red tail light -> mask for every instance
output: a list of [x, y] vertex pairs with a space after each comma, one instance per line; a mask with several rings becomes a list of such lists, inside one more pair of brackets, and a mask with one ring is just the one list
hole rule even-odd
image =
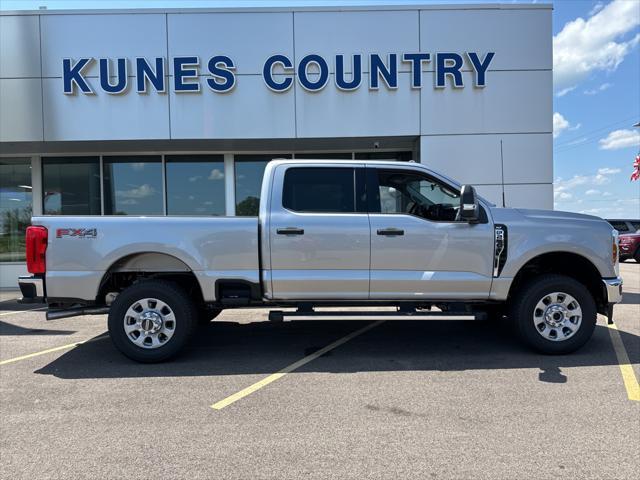
[[26, 232], [26, 254], [27, 268], [30, 273], [37, 274], [42, 274], [46, 272], [46, 266], [45, 255], [48, 239], [48, 232], [46, 228], [41, 226], [28, 226]]

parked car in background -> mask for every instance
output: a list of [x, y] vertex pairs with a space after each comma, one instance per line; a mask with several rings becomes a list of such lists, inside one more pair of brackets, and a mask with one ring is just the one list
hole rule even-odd
[[640, 231], [640, 220], [636, 219], [633, 220], [629, 219], [606, 219], [620, 234], [633, 233]]
[[619, 237], [619, 246], [620, 250], [619, 255], [620, 261], [623, 262], [628, 259], [633, 259], [640, 264], [640, 232], [636, 233], [631, 233], [621, 234]]

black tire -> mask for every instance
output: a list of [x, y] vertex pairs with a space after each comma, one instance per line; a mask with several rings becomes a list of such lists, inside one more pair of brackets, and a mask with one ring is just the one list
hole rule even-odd
[[635, 252], [634, 257], [633, 257], [636, 262], [636, 263], [640, 263], [640, 247], [638, 247]]
[[[108, 329], [113, 343], [119, 351], [131, 359], [143, 363], [152, 363], [164, 361], [178, 354], [187, 343], [192, 336], [197, 319], [197, 308], [186, 293], [176, 283], [160, 280], [150, 280], [130, 286], [118, 295], [111, 306], [108, 319]], [[154, 348], [144, 348], [133, 343], [126, 331], [124, 326], [125, 316], [129, 308], [137, 302], [146, 298], [153, 298], [165, 303], [169, 308], [175, 319], [172, 336], [164, 344]]]
[[[591, 337], [595, 328], [597, 316], [595, 301], [587, 288], [582, 284], [570, 277], [554, 274], [546, 274], [533, 279], [521, 287], [515, 295], [511, 302], [509, 318], [514, 325], [516, 332], [523, 342], [539, 352], [546, 354], [565, 354], [573, 352], [583, 346]], [[562, 292], [571, 296], [578, 302], [582, 312], [582, 321], [573, 335], [563, 340], [554, 341], [544, 337], [538, 330], [533, 319], [537, 304], [544, 296], [554, 292]]]
[[212, 321], [219, 316], [222, 310], [221, 308], [211, 308], [205, 305], [198, 306], [198, 325], [207, 325]]

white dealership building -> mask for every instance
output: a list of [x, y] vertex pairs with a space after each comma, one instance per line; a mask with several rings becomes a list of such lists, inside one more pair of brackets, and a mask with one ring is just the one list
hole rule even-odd
[[16, 277], [24, 272], [24, 231], [31, 215], [256, 215], [262, 173], [268, 160], [276, 157], [415, 160], [478, 188], [479, 193], [498, 205], [552, 209], [552, 56], [551, 5], [496, 4], [403, 6], [389, 2], [389, 6], [349, 7], [1, 12], [0, 20], [0, 287], [16, 286]]

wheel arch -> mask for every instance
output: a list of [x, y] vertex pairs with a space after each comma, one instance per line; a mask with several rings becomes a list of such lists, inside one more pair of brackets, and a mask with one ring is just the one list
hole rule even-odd
[[113, 262], [105, 272], [100, 282], [95, 303], [102, 304], [106, 302], [105, 297], [110, 292], [118, 293], [133, 284], [148, 279], [161, 279], [178, 283], [198, 301], [202, 301], [202, 288], [194, 272], [185, 262], [173, 255], [162, 252], [140, 252], [123, 256]]
[[508, 295], [508, 301], [531, 279], [542, 274], [552, 273], [569, 276], [585, 286], [593, 297], [596, 304], [598, 313], [606, 314], [607, 298], [602, 281], [602, 277], [597, 267], [587, 258], [577, 253], [564, 251], [555, 251], [541, 254], [529, 259], [518, 271], [510, 287]]

